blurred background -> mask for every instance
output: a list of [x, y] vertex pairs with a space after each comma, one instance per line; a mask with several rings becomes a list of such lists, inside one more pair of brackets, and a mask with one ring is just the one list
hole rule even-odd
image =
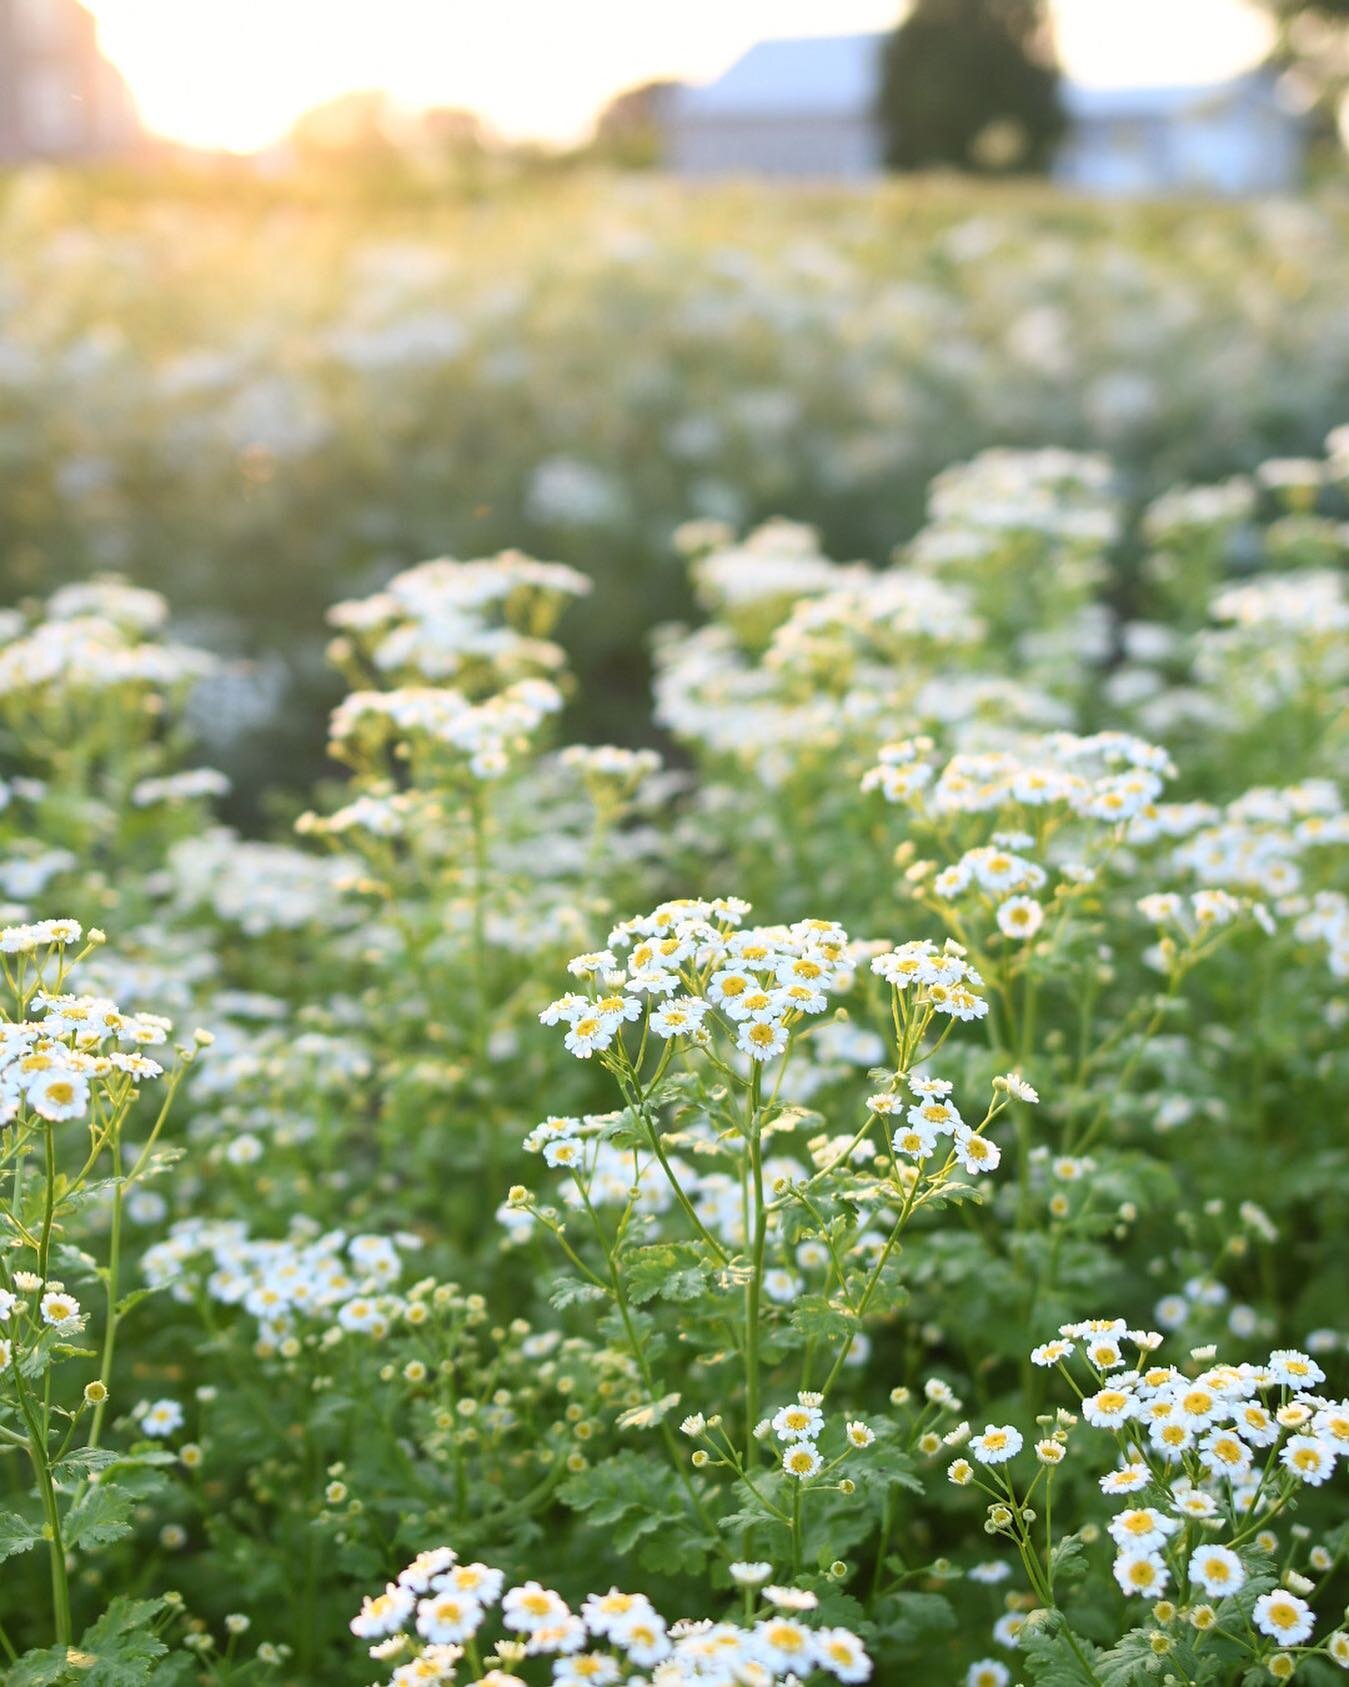
[[[933, 473], [992, 444], [1108, 449], [1137, 505], [1174, 482], [1221, 479], [1270, 456], [1310, 453], [1349, 412], [1348, 0], [916, 0], [897, 17], [895, 0], [691, 0], [667, 9], [603, 0], [177, 0], [0, 0], [0, 595], [6, 604], [106, 571], [164, 590], [183, 633], [232, 659], [198, 702], [198, 723], [246, 821], [323, 768], [323, 713], [339, 688], [323, 662], [325, 608], [430, 555], [481, 556], [511, 545], [585, 569], [599, 587], [565, 632], [581, 675], [573, 732], [622, 743], [644, 728], [651, 629], [694, 612], [671, 534], [692, 517], [744, 527], [775, 513], [816, 524], [831, 555], [881, 560], [917, 527]], [[1114, 593], [1128, 604], [1134, 558], [1117, 556]]]

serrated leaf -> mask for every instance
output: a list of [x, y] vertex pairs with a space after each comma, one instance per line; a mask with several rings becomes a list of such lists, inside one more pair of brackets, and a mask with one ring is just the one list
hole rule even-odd
[[858, 1321], [849, 1313], [835, 1306], [823, 1294], [801, 1296], [793, 1306], [790, 1317], [792, 1325], [806, 1337], [833, 1341], [851, 1339]]
[[689, 1243], [669, 1243], [635, 1248], [623, 1259], [623, 1273], [629, 1298], [636, 1304], [643, 1304], [655, 1297], [680, 1303], [695, 1299], [706, 1289], [706, 1278], [697, 1246]]
[[95, 1661], [79, 1671], [78, 1679], [92, 1687], [148, 1687], [155, 1664], [168, 1653], [168, 1647], [150, 1627], [162, 1604], [160, 1599], [133, 1600], [120, 1595], [84, 1634], [78, 1649]]
[[913, 1646], [954, 1630], [957, 1621], [951, 1602], [939, 1593], [908, 1591], [895, 1594], [886, 1601], [883, 1629], [888, 1638], [898, 1645]]
[[7, 1511], [0, 1514], [0, 1562], [28, 1550], [42, 1541], [44, 1537], [40, 1525], [29, 1521], [16, 1513]]
[[5, 1677], [6, 1687], [53, 1687], [69, 1679], [68, 1649], [64, 1645], [26, 1652], [10, 1668]]
[[582, 1279], [561, 1275], [552, 1279], [548, 1292], [549, 1303], [555, 1310], [562, 1310], [574, 1305], [608, 1299], [607, 1291]]
[[66, 1544], [71, 1547], [95, 1548], [112, 1542], [130, 1533], [131, 1526], [128, 1519], [134, 1504], [132, 1496], [107, 1483], [101, 1483], [85, 1489], [64, 1520], [63, 1533]]

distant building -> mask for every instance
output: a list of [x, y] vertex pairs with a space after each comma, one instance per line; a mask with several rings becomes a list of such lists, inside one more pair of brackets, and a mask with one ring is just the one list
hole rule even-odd
[[0, 164], [37, 160], [78, 160], [112, 156], [133, 148], [143, 135], [134, 103], [122, 75], [101, 55], [94, 18], [77, 0], [0, 0]]
[[694, 176], [754, 174], [800, 177], [860, 178], [876, 174], [883, 166], [882, 138], [874, 115], [878, 86], [880, 35], [851, 35], [822, 38], [769, 40], [753, 46], [714, 83], [678, 89], [670, 103], [667, 121], [669, 161], [676, 173]]
[[1055, 176], [1068, 185], [1097, 193], [1136, 194], [1194, 191], [1233, 196], [1286, 190], [1296, 185], [1301, 173], [1304, 139], [1302, 122], [1280, 96], [1275, 76], [1258, 70], [1225, 83], [1196, 87], [1092, 88], [1066, 82], [1061, 92], [1070, 124], [1056, 164]]
[[[664, 116], [666, 162], [676, 173], [688, 176], [758, 175], [849, 180], [875, 175], [884, 168], [882, 138], [876, 114], [883, 35], [863, 35], [771, 40], [754, 45], [717, 80], [701, 86], [679, 88], [670, 98]], [[1060, 90], [1069, 122], [1054, 171], [1057, 180], [1086, 193], [1142, 195], [1193, 192], [1233, 196], [1293, 189], [1300, 178], [1304, 141], [1302, 119], [1281, 99], [1274, 75], [1256, 71], [1231, 81], [1199, 88], [1094, 89], [1064, 79]]]

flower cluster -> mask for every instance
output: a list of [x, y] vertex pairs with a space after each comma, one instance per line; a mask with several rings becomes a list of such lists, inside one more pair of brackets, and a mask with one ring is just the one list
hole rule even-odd
[[[829, 1679], [848, 1685], [871, 1679], [871, 1661], [858, 1638], [844, 1627], [808, 1626], [800, 1617], [817, 1605], [814, 1594], [770, 1586], [762, 1589], [762, 1615], [750, 1623], [687, 1619], [669, 1624], [645, 1595], [619, 1591], [589, 1595], [575, 1612], [559, 1594], [534, 1580], [506, 1588], [503, 1572], [481, 1562], [461, 1562], [452, 1548], [440, 1547], [421, 1552], [380, 1594], [368, 1596], [349, 1626], [377, 1660], [395, 1662], [389, 1687], [415, 1687], [419, 1683], [474, 1682], [479, 1687], [524, 1687], [518, 1670], [535, 1658], [552, 1658], [551, 1681], [559, 1687], [640, 1687], [713, 1687], [717, 1683], [751, 1681], [764, 1687]], [[480, 1633], [495, 1610], [503, 1633], [483, 1662]], [[738, 1565], [742, 1586], [753, 1587], [759, 1566]]]

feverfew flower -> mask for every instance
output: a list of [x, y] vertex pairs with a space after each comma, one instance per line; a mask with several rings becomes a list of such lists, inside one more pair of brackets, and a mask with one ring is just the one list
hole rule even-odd
[[969, 1450], [974, 1458], [985, 1465], [997, 1465], [1008, 1461], [1020, 1451], [1023, 1445], [1023, 1437], [1015, 1427], [1009, 1425], [999, 1426], [987, 1425], [982, 1434], [972, 1437], [969, 1443]]

